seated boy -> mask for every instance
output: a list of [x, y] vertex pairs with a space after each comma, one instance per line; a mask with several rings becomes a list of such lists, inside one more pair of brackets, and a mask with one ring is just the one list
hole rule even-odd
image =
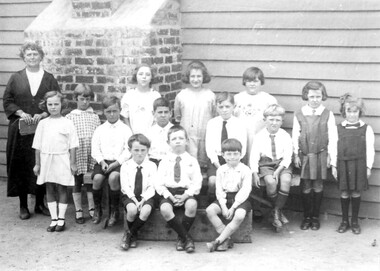
[[[175, 230], [178, 235], [178, 239], [176, 247], [177, 251], [185, 250], [188, 254], [195, 250], [194, 243], [189, 233], [189, 231], [195, 219], [197, 208], [197, 201], [194, 196], [199, 194], [202, 183], [202, 177], [198, 161], [188, 153], [186, 151], [186, 147], [188, 143], [188, 137], [184, 128], [178, 125], [170, 128], [168, 134], [168, 142], [171, 148], [171, 153], [164, 157], [160, 163], [158, 170], [157, 179], [155, 187], [157, 192], [161, 196], [160, 205], [160, 210], [163, 217], [167, 222], [169, 226]], [[185, 212], [181, 223], [179, 219], [175, 214], [173, 208], [184, 207]]]
[[210, 203], [215, 200], [215, 188], [216, 172], [219, 167], [226, 163], [222, 155], [221, 145], [224, 140], [230, 138], [234, 138], [240, 141], [242, 145], [241, 153], [243, 158], [246, 153], [247, 138], [246, 127], [244, 123], [239, 119], [232, 115], [235, 107], [234, 97], [231, 93], [225, 92], [221, 92], [216, 95], [216, 108], [219, 115], [207, 122], [206, 136], [205, 140], [206, 152], [209, 159], [208, 172], [207, 170], [208, 180], [208, 194]]
[[148, 138], [141, 134], [134, 134], [128, 141], [129, 151], [131, 152], [132, 158], [123, 164], [120, 171], [120, 180], [123, 205], [126, 211], [128, 227], [128, 230], [124, 234], [121, 245], [122, 249], [126, 250], [137, 247], [137, 235], [138, 231], [146, 222], [154, 206], [153, 196], [155, 195], [154, 182], [155, 175], [157, 171], [157, 166], [147, 158], [148, 151], [150, 147], [150, 142]]
[[153, 162], [158, 166], [163, 157], [167, 154], [171, 152], [170, 146], [168, 145], [167, 138], [168, 131], [174, 124], [170, 123], [171, 113], [170, 105], [169, 101], [164, 98], [159, 98], [154, 101], [153, 105], [155, 124], [153, 124], [147, 132], [147, 136], [151, 142], [151, 146], [149, 150], [149, 159]]
[[[273, 212], [273, 226], [280, 228], [284, 224], [289, 222], [282, 212], [282, 209], [286, 202], [290, 190], [292, 175], [292, 168], [291, 164], [292, 158], [292, 141], [290, 135], [284, 130], [280, 128], [282, 124], [285, 113], [285, 109], [279, 105], [273, 104], [266, 108], [263, 113], [266, 127], [257, 133], [254, 140], [250, 157], [250, 166], [253, 173], [253, 184], [258, 187], [260, 186], [260, 178], [264, 179], [267, 195], [271, 200], [274, 207]], [[278, 192], [278, 183], [280, 183], [280, 188]]]
[[115, 96], [106, 96], [102, 103], [107, 121], [98, 127], [93, 134], [91, 153], [96, 162], [92, 176], [93, 178], [93, 194], [95, 206], [95, 210], [93, 218], [93, 223], [97, 224], [100, 223], [102, 215], [102, 208], [101, 204], [102, 200], [102, 188], [104, 180], [108, 177], [108, 183], [110, 187], [110, 210], [108, 226], [112, 226], [116, 224], [119, 214], [120, 184], [119, 178], [120, 174], [120, 165], [127, 160], [130, 156], [128, 148], [128, 140], [132, 133], [129, 127], [120, 121], [120, 99]]
[[[246, 215], [251, 209], [251, 205], [248, 199], [252, 185], [252, 174], [249, 167], [240, 162], [242, 155], [242, 144], [235, 138], [224, 140], [221, 147], [223, 157], [227, 163], [218, 168], [216, 179], [216, 194], [217, 200], [208, 206], [206, 210], [208, 218], [219, 235], [215, 240], [210, 243], [207, 243], [210, 252], [216, 251], [224, 251], [233, 246], [230, 237], [239, 227], [244, 220]], [[225, 219], [231, 221], [225, 226], [218, 215], [222, 215]]]

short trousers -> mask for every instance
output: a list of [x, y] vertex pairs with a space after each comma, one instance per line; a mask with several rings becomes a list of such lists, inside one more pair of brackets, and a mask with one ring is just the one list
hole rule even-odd
[[[188, 189], [184, 188], [168, 188], [169, 192], [174, 196], [176, 195], [180, 195], [184, 194], [184, 192]], [[160, 199], [159, 204], [160, 208], [162, 204], [167, 203], [171, 204], [173, 207], [174, 208], [179, 208], [184, 207], [185, 204], [181, 206], [174, 206], [174, 204], [169, 198], [165, 198], [161, 196]], [[192, 196], [189, 196], [189, 197], [185, 202], [190, 199], [193, 199], [197, 201], [196, 197]]]
[[[235, 201], [235, 197], [237, 193], [235, 192], [230, 192], [229, 194], [228, 192], [226, 196], [227, 200], [227, 204], [226, 204], [228, 209], [231, 208], [231, 207]], [[236, 208], [237, 209], [244, 209], [247, 213], [252, 210], [251, 204], [248, 199], [247, 199]], [[217, 204], [221, 209], [221, 206], [218, 200], [215, 201], [213, 203]]]
[[[112, 172], [119, 172], [120, 174], [120, 170], [121, 166], [120, 165], [111, 171], [111, 172], [107, 174], [106, 175], [103, 171], [100, 164], [98, 163], [97, 162], [94, 166], [94, 170], [91, 177], [93, 179], [96, 174], [100, 174], [107, 177]], [[117, 160], [112, 161], [110, 160], [105, 160], [105, 162], [106, 162], [108, 166], [109, 165], [114, 162]]]

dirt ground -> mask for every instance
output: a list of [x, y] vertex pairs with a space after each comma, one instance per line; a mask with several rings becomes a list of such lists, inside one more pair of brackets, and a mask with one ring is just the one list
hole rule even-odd
[[[119, 243], [122, 236], [122, 226], [105, 230], [99, 225], [93, 225], [88, 219], [84, 225], [75, 224], [73, 205], [69, 206], [66, 222], [67, 226], [66, 231], [59, 233], [47, 233], [46, 228], [50, 222], [50, 218], [32, 214], [31, 220], [21, 221], [18, 217], [18, 198], [6, 198], [6, 182], [0, 182], [0, 270], [168, 270], [321, 270], [362, 270], [371, 271], [380, 271], [380, 220], [361, 219], [362, 235], [355, 235], [350, 232], [343, 234], [336, 233], [336, 229], [340, 222], [340, 218], [332, 215], [322, 215], [322, 228], [318, 231], [303, 231], [299, 229], [301, 214], [293, 212], [285, 212], [292, 223], [281, 233], [274, 233], [266, 219], [260, 223], [254, 223], [252, 237], [253, 242], [249, 244], [236, 244], [232, 251], [211, 253], [207, 252], [205, 243], [196, 242], [196, 252], [190, 255], [183, 252], [175, 251], [174, 242], [140, 241], [138, 248], [130, 250], [126, 252], [119, 249]], [[29, 202], [30, 206], [34, 206], [34, 198], [30, 197]], [[376, 246], [372, 245], [376, 238]]]

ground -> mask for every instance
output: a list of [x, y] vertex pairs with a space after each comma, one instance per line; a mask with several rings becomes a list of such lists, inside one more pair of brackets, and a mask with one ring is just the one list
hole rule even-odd
[[[146, 241], [140, 241], [138, 248], [130, 250], [126, 252], [119, 249], [119, 243], [122, 236], [122, 229], [121, 225], [112, 229], [105, 230], [99, 225], [93, 225], [88, 219], [84, 225], [75, 224], [73, 205], [69, 206], [67, 217], [67, 226], [66, 231], [58, 233], [50, 233], [45, 230], [50, 222], [50, 218], [32, 214], [29, 220], [21, 221], [18, 217], [18, 198], [6, 198], [6, 182], [0, 182], [0, 265], [1, 270], [134, 270], [291, 270], [346, 270], [357, 270], [376, 271], [380, 270], [380, 220], [362, 219], [360, 222], [363, 230], [361, 235], [355, 235], [350, 232], [340, 234], [335, 231], [341, 218], [327, 214], [321, 216], [322, 226], [319, 231], [303, 231], [298, 228], [302, 214], [288, 211], [286, 213], [291, 221], [290, 225], [281, 233], [274, 233], [267, 220], [253, 224], [252, 243], [246, 244], [235, 244], [235, 248], [226, 252], [207, 253], [206, 243], [196, 242], [196, 253], [190, 254], [175, 251], [174, 242]], [[34, 200], [32, 196], [29, 201], [32, 207]], [[376, 238], [377, 244], [372, 246]]]

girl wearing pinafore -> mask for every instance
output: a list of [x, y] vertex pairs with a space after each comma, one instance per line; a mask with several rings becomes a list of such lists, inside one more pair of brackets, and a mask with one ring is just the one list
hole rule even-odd
[[348, 215], [350, 200], [352, 205], [351, 231], [355, 234], [360, 234], [361, 230], [358, 221], [358, 216], [361, 198], [361, 191], [368, 190], [368, 180], [374, 160], [374, 133], [371, 127], [359, 119], [362, 114], [364, 107], [362, 99], [352, 97], [350, 94], [346, 94], [341, 97], [341, 112], [345, 120], [337, 126], [338, 133], [337, 154], [332, 157], [333, 175], [338, 179], [338, 186], [341, 192], [342, 221], [338, 229], [339, 234], [347, 231], [350, 227]]
[[337, 138], [335, 120], [333, 113], [322, 105], [322, 101], [327, 100], [327, 93], [323, 84], [316, 81], [310, 81], [304, 87], [302, 93], [302, 99], [309, 102], [299, 110], [295, 112], [292, 134], [294, 153], [294, 163], [296, 167], [301, 168], [302, 190], [302, 199], [304, 211], [304, 218], [300, 227], [303, 230], [311, 229], [316, 230], [320, 229], [319, 215], [323, 194], [323, 181], [327, 179], [327, 170], [330, 162], [331, 150], [335, 149], [336, 139]]

